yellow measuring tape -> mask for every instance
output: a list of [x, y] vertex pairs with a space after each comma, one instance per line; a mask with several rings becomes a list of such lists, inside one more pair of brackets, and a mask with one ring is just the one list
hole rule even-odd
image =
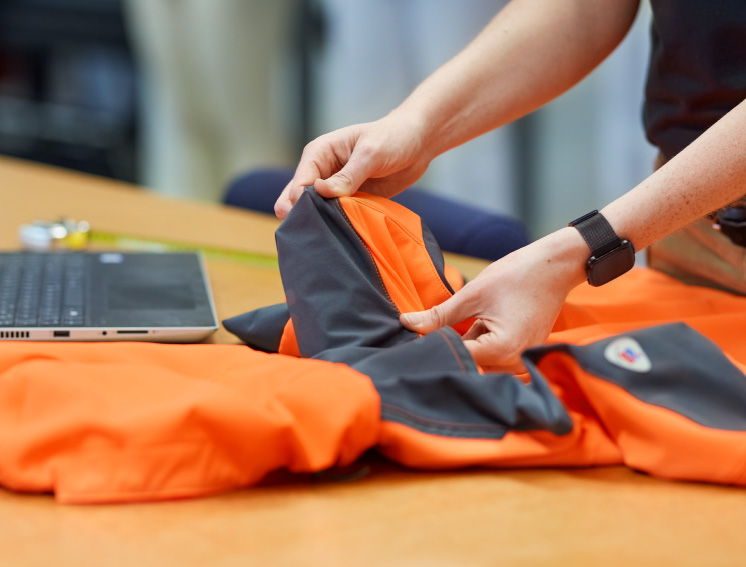
[[37, 220], [20, 227], [19, 235], [24, 248], [42, 250], [61, 248], [75, 250], [82, 250], [90, 243], [127, 250], [158, 252], [199, 252], [207, 259], [242, 263], [261, 267], [278, 268], [278, 261], [276, 255], [250, 252], [227, 248], [156, 239], [96, 230], [92, 230], [88, 222], [63, 218], [51, 221]]
[[226, 248], [192, 244], [174, 241], [160, 240], [100, 231], [92, 230], [88, 234], [88, 241], [96, 244], [115, 247], [120, 249], [156, 252], [200, 252], [206, 259], [227, 261], [241, 263], [259, 267], [278, 268], [278, 261], [276, 255], [249, 252]]

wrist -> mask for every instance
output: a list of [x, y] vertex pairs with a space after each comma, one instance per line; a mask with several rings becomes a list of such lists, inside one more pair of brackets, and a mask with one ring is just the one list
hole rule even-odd
[[624, 274], [634, 266], [635, 260], [635, 248], [629, 240], [620, 238], [603, 214], [595, 210], [569, 223], [569, 226], [575, 228], [587, 244], [590, 254], [585, 269], [588, 283], [593, 286], [601, 286]]
[[563, 287], [563, 292], [568, 293], [572, 289], [586, 280], [585, 266], [588, 258], [588, 247], [578, 231], [570, 227], [564, 227], [544, 237], [536, 242], [543, 250], [541, 260], [544, 264], [550, 278], [558, 285]]
[[449, 102], [419, 89], [388, 115], [397, 120], [407, 124], [416, 132], [421, 141], [423, 151], [430, 160], [454, 147], [464, 140], [454, 140], [453, 135], [455, 128], [451, 127], [455, 117], [455, 112], [449, 108]]

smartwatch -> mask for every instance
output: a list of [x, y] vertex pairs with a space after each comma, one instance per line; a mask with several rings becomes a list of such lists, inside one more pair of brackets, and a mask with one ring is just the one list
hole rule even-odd
[[742, 247], [746, 247], [746, 207], [728, 207], [717, 212], [717, 221], [716, 225], [724, 235], [728, 237], [733, 243]]
[[569, 223], [568, 226], [575, 227], [580, 233], [591, 250], [591, 255], [586, 264], [585, 269], [588, 283], [593, 286], [602, 286], [630, 270], [635, 264], [635, 249], [631, 242], [618, 236], [603, 215], [595, 210]]

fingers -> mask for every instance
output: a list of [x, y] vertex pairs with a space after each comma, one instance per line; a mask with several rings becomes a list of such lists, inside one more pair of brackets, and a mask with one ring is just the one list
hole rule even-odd
[[469, 329], [462, 337], [462, 341], [472, 340], [476, 340], [480, 336], [488, 331], [485, 325], [481, 320], [477, 319]]
[[461, 294], [457, 293], [443, 303], [425, 311], [401, 314], [400, 321], [407, 329], [422, 334], [428, 333], [445, 326], [454, 325], [474, 315], [474, 313], [470, 313], [466, 306], [466, 302]]
[[356, 148], [345, 165], [337, 172], [327, 179], [319, 179], [315, 181], [314, 186], [319, 195], [328, 198], [332, 198], [351, 195], [355, 193], [371, 174], [377, 165], [375, 162], [368, 157], [362, 157], [362, 152]]
[[353, 194], [367, 177], [367, 169], [358, 157], [352, 152], [347, 163], [342, 164], [338, 154], [345, 154], [350, 151], [348, 147], [350, 141], [343, 139], [339, 139], [335, 133], [314, 140], [306, 146], [293, 178], [285, 188], [275, 204], [275, 213], [280, 219], [284, 219], [295, 204], [306, 186], [314, 186], [319, 194], [325, 197], [334, 197]]
[[[483, 320], [477, 319], [462, 338], [465, 346], [477, 364], [485, 370], [491, 372], [503, 372], [520, 373], [526, 371], [521, 360], [521, 355], [524, 349], [517, 341], [512, 341], [505, 337], [498, 331], [491, 331]], [[458, 307], [454, 307], [445, 303], [426, 311], [402, 314], [400, 320], [405, 327], [421, 334], [426, 334], [446, 325], [454, 325], [466, 319]]]
[[284, 219], [302, 194], [304, 187], [313, 185], [319, 179], [329, 174], [339, 167], [334, 149], [339, 142], [335, 139], [335, 133], [318, 138], [307, 144], [292, 179], [284, 189], [275, 204], [275, 213], [278, 218]]
[[276, 202], [274, 208], [275, 215], [282, 220], [286, 217], [298, 197], [297, 195], [293, 195], [294, 199], [291, 200], [291, 185], [287, 185]]
[[284, 189], [275, 204], [274, 210], [277, 217], [281, 219], [285, 218], [302, 193], [303, 187], [313, 185], [316, 180], [320, 177], [320, 172], [313, 162], [309, 159], [301, 159], [293, 178]]
[[524, 364], [520, 361], [513, 364], [497, 365], [490, 366], [486, 364], [477, 363], [483, 372], [489, 373], [500, 374], [506, 373], [516, 375], [525, 374], [528, 372]]
[[[506, 340], [501, 340], [497, 333], [489, 331], [486, 326], [481, 320], [477, 320], [462, 338], [465, 346], [478, 365], [488, 372], [498, 372], [519, 373], [526, 372], [521, 360], [521, 354], [524, 349]], [[467, 318], [461, 315], [458, 308], [446, 305], [448, 301], [427, 311], [402, 314], [399, 319], [405, 327], [422, 335], [447, 325], [453, 325]]]
[[486, 332], [473, 339], [464, 339], [464, 345], [477, 363], [485, 370], [492, 372], [525, 372], [521, 359], [521, 353], [528, 347], [495, 332]]
[[355, 125], [338, 130], [322, 136], [311, 142], [306, 146], [292, 181], [285, 188], [275, 204], [275, 214], [283, 220], [302, 193], [304, 187], [312, 185], [321, 197], [332, 198], [352, 195], [364, 185], [366, 191], [389, 197], [399, 193], [423, 174], [429, 162], [421, 157], [418, 138], [400, 134], [399, 129], [383, 124], [379, 122]]
[[361, 157], [358, 153], [353, 152], [348, 162], [338, 172], [323, 180], [323, 173], [312, 164], [308, 165], [302, 160], [293, 179], [286, 187], [275, 205], [275, 214], [283, 220], [302, 193], [303, 187], [313, 185], [320, 196], [327, 198], [332, 198], [351, 195], [355, 193], [371, 174], [376, 166], [371, 160]]

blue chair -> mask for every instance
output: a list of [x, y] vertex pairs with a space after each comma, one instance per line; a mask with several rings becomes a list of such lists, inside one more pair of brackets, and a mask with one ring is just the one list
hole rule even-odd
[[[524, 225], [519, 221], [504, 215], [489, 212], [412, 187], [393, 199], [419, 215], [431, 231], [442, 250], [494, 261], [527, 244], [529, 240]], [[274, 203], [293, 175], [293, 169], [265, 169], [254, 171], [236, 178], [228, 187], [223, 200], [224, 204], [274, 214]]]

